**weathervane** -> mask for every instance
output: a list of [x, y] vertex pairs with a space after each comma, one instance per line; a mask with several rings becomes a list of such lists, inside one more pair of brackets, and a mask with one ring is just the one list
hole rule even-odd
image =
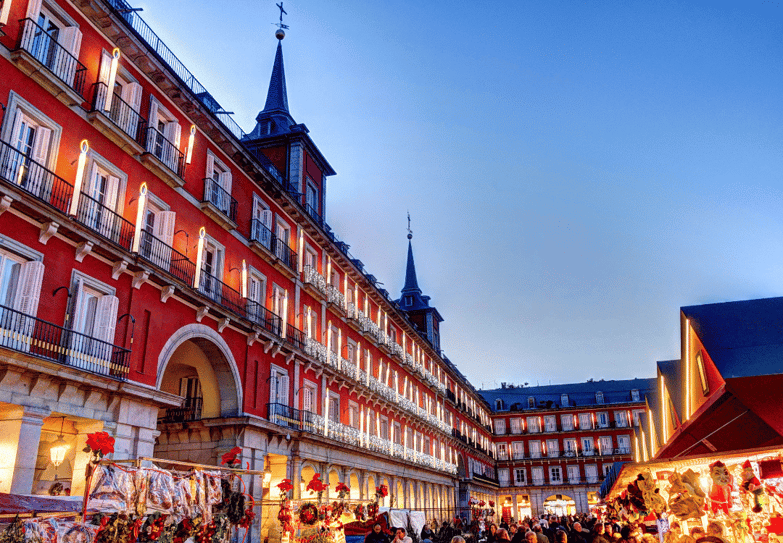
[[280, 17], [278, 23], [271, 23], [279, 28], [278, 29], [275, 34], [275, 35], [278, 40], [282, 40], [285, 36], [285, 32], [284, 30], [290, 27], [287, 25], [283, 24], [283, 15], [288, 13], [284, 10], [282, 1], [278, 4], [276, 4], [280, 11]]
[[411, 213], [407, 212], [408, 226], [407, 231], [408, 229], [408, 234], [407, 236], [409, 240], [413, 238], [412, 231], [410, 225], [411, 220], [410, 218], [410, 214]]

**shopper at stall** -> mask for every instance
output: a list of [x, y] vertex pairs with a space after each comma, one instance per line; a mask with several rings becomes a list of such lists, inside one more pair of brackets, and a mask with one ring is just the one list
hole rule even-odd
[[568, 537], [566, 531], [562, 529], [558, 529], [555, 533], [555, 543], [568, 543]]
[[582, 526], [580, 522], [574, 522], [573, 525], [572, 531], [569, 537], [572, 543], [590, 543], [588, 540], [588, 533], [582, 530]]
[[412, 539], [406, 534], [406, 529], [403, 527], [396, 528], [395, 536], [392, 543], [412, 543]]
[[389, 537], [382, 531], [382, 527], [380, 523], [375, 523], [372, 528], [372, 530], [365, 538], [365, 543], [389, 543]]
[[503, 528], [501, 528], [497, 530], [496, 535], [496, 541], [501, 542], [508, 542], [510, 543], [511, 539], [507, 530]]
[[430, 528], [428, 523], [425, 523], [421, 531], [420, 536], [422, 543], [426, 542], [431, 543], [435, 536], [435, 534], [431, 528]]
[[610, 543], [605, 534], [605, 528], [604, 523], [598, 522], [593, 526], [592, 535], [592, 543]]

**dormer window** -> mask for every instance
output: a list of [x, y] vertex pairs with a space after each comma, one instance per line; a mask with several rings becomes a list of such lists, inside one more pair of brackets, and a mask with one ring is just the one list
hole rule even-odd
[[568, 394], [564, 394], [561, 394], [561, 407], [565, 407], [569, 406], [569, 399]]
[[603, 392], [599, 391], [595, 394], [596, 403], [599, 404], [603, 404], [604, 402], [604, 396]]
[[413, 303], [414, 297], [411, 295], [406, 295], [405, 298], [405, 305], [408, 306], [412, 306], [414, 302]]
[[631, 392], [631, 397], [632, 401], [640, 401], [640, 393], [638, 389], [632, 389]]
[[498, 410], [502, 410], [504, 407], [504, 403], [502, 399], [496, 399], [495, 402], [495, 409]]
[[533, 397], [529, 397], [528, 400], [528, 408], [535, 408], [536, 406], [535, 398]]

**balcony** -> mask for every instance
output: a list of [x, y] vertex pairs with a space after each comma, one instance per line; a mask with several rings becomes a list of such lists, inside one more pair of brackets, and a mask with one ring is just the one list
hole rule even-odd
[[133, 224], [111, 209], [84, 193], [80, 193], [77, 209], [76, 221], [85, 226], [105, 239], [126, 250], [131, 250], [135, 228]]
[[345, 311], [346, 307], [345, 300], [345, 296], [340, 292], [339, 288], [333, 285], [327, 285], [327, 299], [328, 303]]
[[125, 380], [128, 376], [130, 351], [107, 342], [71, 330], [25, 314], [5, 306], [0, 306], [0, 346], [5, 348], [70, 367], [119, 380]]
[[0, 178], [4, 183], [29, 195], [49, 207], [64, 214], [68, 213], [73, 193], [73, 186], [69, 183], [26, 155], [20, 152], [4, 141], [0, 141]]
[[326, 224], [322, 216], [318, 213], [316, 208], [309, 204], [307, 204], [305, 208], [306, 212], [323, 230], [325, 224]]
[[287, 245], [287, 243], [276, 236], [273, 236], [272, 241], [272, 250], [275, 256], [289, 269], [295, 272], [297, 268], [297, 253]]
[[15, 50], [11, 52], [11, 57], [21, 71], [30, 77], [68, 106], [75, 106], [84, 103], [83, 93], [86, 71], [86, 67], [57, 41], [67, 39], [66, 35], [71, 29], [65, 29], [48, 33], [31, 19], [27, 18], [20, 21], [20, 37]]
[[252, 300], [246, 300], [246, 308], [247, 318], [251, 321], [259, 325], [265, 330], [278, 337], [282, 336], [282, 319], [277, 315], [260, 304]]
[[145, 145], [146, 152], [141, 154], [140, 159], [145, 166], [172, 188], [178, 188], [184, 185], [184, 154], [160, 132], [154, 126], [146, 128]]
[[201, 420], [201, 416], [203, 400], [202, 398], [185, 398], [183, 406], [178, 408], [171, 408], [167, 409], [164, 416], [158, 420], [159, 422], [166, 423], [180, 423]]
[[316, 268], [310, 265], [306, 265], [303, 269], [303, 282], [312, 286], [318, 292], [325, 296], [327, 295], [327, 285], [324, 276], [319, 273]]
[[196, 265], [184, 255], [162, 241], [146, 230], [142, 230], [141, 234], [139, 250], [139, 256], [160, 269], [168, 273], [189, 287], [192, 287], [195, 275]]
[[214, 276], [202, 269], [200, 276], [198, 291], [205, 296], [228, 310], [241, 317], [247, 318], [245, 306], [245, 301], [239, 292], [224, 283]]
[[543, 486], [545, 482], [543, 478], [533, 478], [532, 480], [532, 484], [535, 486]]
[[307, 336], [305, 344], [304, 352], [322, 364], [328, 364], [328, 355], [326, 347], [322, 344], [314, 339]]
[[305, 351], [306, 347], [307, 338], [304, 332], [303, 332], [291, 324], [286, 324], [286, 335], [285, 339], [290, 345], [303, 351]]
[[93, 85], [93, 97], [91, 110], [88, 114], [88, 120], [100, 131], [112, 141], [131, 155], [135, 156], [144, 152], [144, 145], [142, 139], [148, 121], [143, 117], [117, 93], [113, 93], [109, 110], [104, 109], [109, 89], [105, 83], [99, 82]]
[[209, 216], [224, 228], [229, 231], [236, 229], [236, 224], [237, 200], [232, 197], [218, 182], [211, 178], [204, 178], [204, 195], [200, 205], [205, 214]]

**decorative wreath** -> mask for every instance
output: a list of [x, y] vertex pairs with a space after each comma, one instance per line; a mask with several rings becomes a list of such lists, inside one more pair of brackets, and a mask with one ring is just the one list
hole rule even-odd
[[301, 524], [308, 525], [312, 525], [316, 523], [319, 517], [319, 513], [318, 508], [314, 503], [307, 503], [303, 504], [299, 511], [299, 520]]

